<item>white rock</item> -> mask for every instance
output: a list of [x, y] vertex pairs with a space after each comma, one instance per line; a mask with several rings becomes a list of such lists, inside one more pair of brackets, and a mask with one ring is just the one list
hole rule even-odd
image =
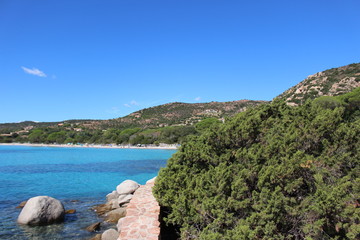
[[116, 199], [120, 196], [119, 195], [116, 191], [113, 191], [107, 195], [106, 198], [108, 202], [112, 200], [112, 199]]
[[106, 230], [103, 234], [102, 232], [101, 240], [117, 240], [119, 236], [119, 233], [114, 229], [110, 229]]
[[21, 212], [17, 220], [18, 224], [37, 225], [45, 225], [57, 222], [61, 222], [64, 220], [65, 210], [63, 204], [58, 200], [48, 196], [38, 196], [29, 199], [24, 207]]
[[116, 189], [117, 193], [121, 195], [124, 194], [131, 194], [137, 190], [140, 186], [137, 182], [130, 180], [126, 180], [119, 184]]
[[133, 194], [126, 194], [128, 195], [123, 194], [125, 195], [120, 195], [117, 201], [119, 205], [120, 206], [125, 203], [129, 203], [133, 196]]
[[116, 209], [121, 207], [120, 206], [118, 202], [118, 199], [113, 199], [109, 202], [108, 202], [111, 206], [112, 209]]

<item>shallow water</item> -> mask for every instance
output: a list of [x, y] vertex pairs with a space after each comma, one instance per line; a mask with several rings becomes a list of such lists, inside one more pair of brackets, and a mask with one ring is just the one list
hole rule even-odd
[[[97, 204], [104, 203], [106, 194], [114, 190], [119, 183], [127, 179], [131, 179], [143, 185], [149, 179], [157, 175], [159, 168], [165, 166], [168, 159], [176, 150], [130, 149], [111, 149], [77, 148], [38, 147], [18, 146], [0, 146], [0, 239], [87, 239], [95, 234], [84, 231], [87, 226], [100, 220], [90, 208]], [[64, 223], [43, 227], [27, 227], [16, 224], [16, 220], [20, 210], [14, 208], [21, 202], [38, 195], [47, 195], [58, 199], [62, 201], [66, 209], [77, 209], [77, 214], [67, 215]]]

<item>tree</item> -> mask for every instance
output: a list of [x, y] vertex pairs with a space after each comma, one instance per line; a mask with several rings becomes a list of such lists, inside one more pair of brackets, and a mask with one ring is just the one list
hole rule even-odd
[[[360, 205], [360, 118], [356, 109], [349, 108], [350, 102], [335, 106], [319, 104], [319, 101], [309, 101], [300, 107], [289, 107], [284, 102], [277, 100], [270, 104], [263, 105], [239, 114], [222, 124], [210, 127], [199, 136], [193, 136], [183, 143], [181, 148], [168, 162], [166, 168], [161, 169], [153, 190], [154, 194], [167, 213], [166, 222], [180, 227], [181, 239], [340, 239], [359, 239]], [[331, 104], [339, 99], [328, 99]]]

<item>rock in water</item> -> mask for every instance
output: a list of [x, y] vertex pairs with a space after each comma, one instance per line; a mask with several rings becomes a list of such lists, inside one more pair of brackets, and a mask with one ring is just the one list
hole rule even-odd
[[37, 225], [46, 225], [58, 222], [62, 222], [64, 220], [65, 210], [63, 204], [58, 200], [48, 196], [38, 196], [29, 199], [22, 210], [17, 220], [18, 224]]
[[106, 221], [109, 222], [113, 223], [117, 223], [119, 219], [126, 216], [126, 209], [124, 208], [120, 208], [113, 210], [107, 213], [106, 216]]
[[137, 182], [130, 180], [126, 180], [119, 184], [116, 189], [117, 193], [121, 195], [126, 194], [131, 194], [135, 192], [140, 186]]
[[90, 240], [102, 240], [102, 234], [96, 234], [95, 236], [89, 239]]
[[103, 234], [102, 233], [101, 240], [117, 240], [119, 236], [119, 233], [114, 229], [110, 229], [106, 230]]
[[66, 210], [65, 213], [66, 214], [72, 214], [76, 213], [76, 210], [74, 209], [68, 209], [70, 210]]
[[97, 223], [92, 224], [85, 229], [90, 232], [95, 232], [100, 230], [101, 226], [101, 222], [97, 222]]
[[23, 208], [26, 204], [27, 201], [24, 201], [20, 203], [16, 208]]

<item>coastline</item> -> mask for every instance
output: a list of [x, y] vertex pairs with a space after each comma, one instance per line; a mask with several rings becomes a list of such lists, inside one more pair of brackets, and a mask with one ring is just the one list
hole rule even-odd
[[170, 150], [174, 150], [178, 149], [178, 145], [176, 144], [160, 144], [159, 146], [151, 145], [134, 146], [128, 145], [105, 144], [80, 144], [76, 145], [72, 144], [46, 144], [38, 143], [40, 144], [30, 143], [0, 143], [0, 146], [20, 146], [41, 147], [54, 147], [75, 148], [102, 148], [109, 149], [107, 148], [114, 149], [159, 149]]

